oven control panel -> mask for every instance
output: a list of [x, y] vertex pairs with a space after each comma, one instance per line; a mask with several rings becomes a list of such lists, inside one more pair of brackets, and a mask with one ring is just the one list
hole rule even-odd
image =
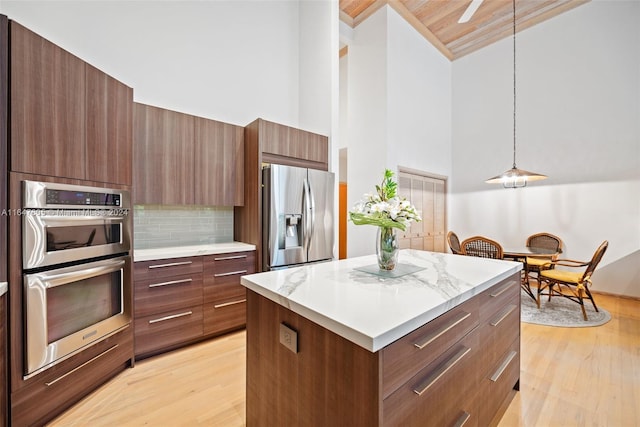
[[116, 193], [100, 193], [84, 191], [74, 191], [51, 189], [46, 189], [46, 201], [47, 205], [74, 205], [97, 206], [106, 206], [121, 207], [121, 195]]

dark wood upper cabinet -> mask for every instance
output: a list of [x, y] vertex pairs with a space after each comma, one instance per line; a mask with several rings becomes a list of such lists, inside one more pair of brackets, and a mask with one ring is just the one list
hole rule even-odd
[[194, 116], [134, 102], [134, 171], [133, 182], [134, 204], [194, 205], [194, 175], [193, 171], [194, 159]]
[[93, 181], [118, 183], [132, 186], [132, 153], [133, 89], [104, 73], [91, 65], [86, 64], [86, 163], [86, 179]]
[[224, 206], [239, 206], [243, 204], [244, 165], [243, 161], [244, 151], [244, 128], [230, 124], [196, 117], [195, 122], [195, 203], [199, 205]]
[[84, 179], [85, 171], [84, 159], [85, 155], [85, 65], [83, 61], [17, 23], [12, 21], [10, 27], [11, 55], [10, 68], [11, 102], [11, 170], [29, 173]]
[[102, 182], [132, 185], [132, 116], [133, 90], [115, 79], [12, 20], [10, 24], [11, 44], [10, 73], [11, 97], [11, 152], [10, 171]]
[[234, 240], [256, 245], [256, 271], [262, 271], [262, 168], [264, 163], [278, 164], [323, 170], [327, 172], [329, 154], [328, 137], [277, 123], [261, 119], [257, 119], [244, 127], [244, 204], [234, 209]]
[[261, 149], [262, 154], [267, 162], [297, 166], [310, 167], [318, 169], [326, 170], [328, 165], [328, 138], [325, 136], [276, 123], [258, 119], [258, 123]]

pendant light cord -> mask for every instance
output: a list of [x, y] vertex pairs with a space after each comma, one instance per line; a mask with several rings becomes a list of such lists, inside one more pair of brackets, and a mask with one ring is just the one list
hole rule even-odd
[[516, 169], [516, 17], [515, 0], [513, 0], [513, 168]]

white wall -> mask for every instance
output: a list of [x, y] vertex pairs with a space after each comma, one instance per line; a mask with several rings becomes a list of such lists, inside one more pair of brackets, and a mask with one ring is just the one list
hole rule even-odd
[[453, 62], [453, 170], [449, 210], [450, 218], [449, 227], [462, 238], [479, 233], [496, 239], [506, 246], [523, 244], [527, 235], [546, 230], [561, 237], [567, 246], [563, 257], [588, 261], [602, 240], [609, 240], [610, 247], [594, 277], [594, 290], [640, 297], [640, 132], [640, 11], [640, 1], [622, 1], [593, 1], [517, 34], [517, 164], [520, 168], [546, 174], [550, 178], [523, 189], [507, 190], [484, 183], [485, 179], [511, 168], [513, 152], [513, 124], [512, 39], [505, 40]]
[[[326, 134], [332, 129], [328, 117], [331, 107], [327, 100], [331, 90], [326, 59], [331, 40], [325, 37], [332, 23], [326, 11], [328, 4], [306, 5], [301, 11], [297, 1], [285, 0], [261, 1], [102, 1], [5, 1], [0, 2], [0, 12], [6, 15], [132, 87], [136, 101], [245, 126], [258, 117], [298, 127], [302, 106], [305, 124]], [[312, 6], [321, 16], [312, 28], [300, 29], [299, 21]], [[321, 93], [304, 93], [301, 101], [300, 86], [318, 87]], [[300, 48], [315, 47], [318, 52], [300, 59]], [[311, 102], [318, 107], [314, 112], [307, 107]], [[316, 74], [309, 72], [310, 68], [318, 69]], [[307, 31], [306, 39], [298, 37]]]
[[[385, 168], [397, 171], [400, 166], [448, 176], [451, 170], [451, 64], [428, 42], [391, 8], [386, 5], [355, 28], [350, 36], [348, 58], [342, 58], [342, 71], [346, 70], [345, 86], [348, 98], [341, 101], [347, 108], [347, 114], [342, 114], [341, 132], [346, 133], [344, 145], [348, 147], [348, 207], [353, 206], [366, 193], [372, 193], [380, 182]], [[375, 227], [348, 224], [348, 257], [375, 253]]]
[[[347, 207], [351, 207], [366, 193], [375, 191], [374, 185], [380, 182], [385, 167], [390, 167], [387, 163], [387, 119], [386, 115], [387, 93], [387, 71], [386, 67], [387, 43], [386, 6], [356, 27], [353, 33], [353, 40], [349, 46], [348, 73], [348, 123], [340, 125], [348, 127], [346, 134], [348, 150], [347, 180], [348, 184]], [[347, 228], [347, 257], [375, 253], [375, 227], [356, 226], [349, 222]]]
[[388, 151], [388, 164], [393, 167], [402, 166], [449, 177], [451, 170], [451, 62], [429, 43], [394, 10], [389, 7], [388, 16], [388, 88], [387, 107], [388, 127], [387, 131]]

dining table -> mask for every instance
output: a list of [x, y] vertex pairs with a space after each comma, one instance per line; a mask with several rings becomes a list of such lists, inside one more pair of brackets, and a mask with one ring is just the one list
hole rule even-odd
[[561, 252], [554, 249], [530, 246], [510, 246], [512, 247], [505, 246], [503, 249], [503, 257], [509, 259], [522, 262], [524, 266], [522, 273], [521, 287], [529, 296], [535, 300], [537, 299], [530, 287], [529, 281], [528, 270], [526, 264], [526, 257], [532, 257], [545, 258], [551, 260]]
[[529, 246], [514, 246], [512, 247], [503, 247], [503, 258], [509, 258], [518, 259], [528, 257], [540, 257], [547, 258], [559, 254], [557, 250], [546, 248], [537, 247]]

